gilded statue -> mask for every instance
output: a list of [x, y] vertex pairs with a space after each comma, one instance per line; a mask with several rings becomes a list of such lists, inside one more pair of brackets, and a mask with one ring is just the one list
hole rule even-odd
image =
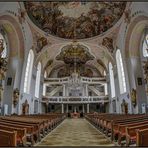
[[136, 90], [133, 88], [131, 92], [131, 100], [134, 107], [136, 107], [137, 103], [137, 101]]
[[19, 91], [17, 87], [13, 92], [13, 104], [15, 108], [18, 103], [19, 99]]

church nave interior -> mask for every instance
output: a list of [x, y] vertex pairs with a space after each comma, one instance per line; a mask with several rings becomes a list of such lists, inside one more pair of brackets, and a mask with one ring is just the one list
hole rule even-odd
[[0, 2], [0, 106], [0, 147], [3, 146], [35, 146], [33, 147], [42, 146], [148, 146], [147, 138], [148, 134], [148, 34], [148, 2], [139, 2], [117, 1], [118, 2], [100, 1], [91, 2], [83, 1], [45, 1], [31, 1], [17, 2], [13, 2]]

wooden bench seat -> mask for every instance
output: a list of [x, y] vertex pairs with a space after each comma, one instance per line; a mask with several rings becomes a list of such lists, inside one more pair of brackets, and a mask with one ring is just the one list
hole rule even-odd
[[137, 138], [136, 136], [136, 132], [137, 130], [141, 130], [148, 129], [148, 123], [143, 123], [143, 124], [135, 126], [130, 127], [126, 127], [126, 145], [128, 146], [132, 143], [136, 143], [136, 138]]
[[26, 130], [26, 137], [28, 142], [31, 142], [31, 146], [32, 145], [36, 142], [36, 138], [34, 136], [34, 127], [30, 125], [21, 125], [18, 123], [19, 124], [14, 123], [16, 124], [9, 122], [0, 121], [0, 125], [11, 126], [9, 127], [20, 128], [25, 128]]
[[137, 130], [136, 135], [137, 139], [136, 144], [138, 146], [143, 146], [148, 147], [148, 128], [141, 130]]
[[20, 128], [12, 127], [4, 125], [0, 125], [0, 129], [2, 130], [11, 131], [16, 131], [17, 133], [17, 145], [20, 145], [25, 146], [26, 144], [26, 129], [24, 128]]
[[[122, 140], [125, 139], [126, 139], [127, 142], [126, 142], [128, 146], [133, 140], [135, 143], [136, 139], [136, 132], [137, 128], [139, 129], [143, 129], [148, 127], [148, 115], [144, 114], [138, 114], [134, 115], [134, 114], [127, 115], [113, 114], [93, 116], [92, 114], [88, 115], [88, 117], [86, 113], [86, 119], [98, 128], [99, 128], [100, 131], [106, 134], [110, 137], [111, 135], [111, 140], [114, 140], [117, 135], [118, 144], [120, 145]], [[129, 133], [125, 130], [128, 128], [129, 129]]]
[[130, 125], [134, 125], [135, 123], [135, 125], [140, 123], [141, 124], [144, 122], [148, 122], [148, 119], [142, 118], [143, 119], [139, 118], [135, 120], [130, 119], [132, 120], [126, 120], [123, 122], [118, 122], [113, 124], [113, 135], [115, 136], [117, 134], [121, 131], [121, 132], [125, 132], [125, 127], [129, 125], [130, 127]]
[[15, 131], [11, 131], [1, 130], [0, 128], [0, 146], [5, 147], [16, 147], [17, 145], [16, 139], [17, 137], [17, 132]]
[[[42, 137], [44, 137], [46, 132], [46, 134], [54, 128], [64, 120], [66, 116], [63, 114], [44, 114], [42, 115], [21, 115], [5, 116], [1, 116], [0, 119], [0, 130], [5, 130], [6, 132], [7, 133], [15, 131], [16, 133], [15, 142], [16, 140], [17, 145], [21, 145], [19, 144], [25, 145], [26, 141], [31, 143], [32, 147], [35, 143], [35, 142], [40, 141]], [[24, 130], [24, 134], [23, 132]], [[0, 142], [1, 144], [1, 140]]]
[[34, 140], [36, 141], [40, 141], [41, 140], [40, 133], [42, 133], [43, 129], [43, 124], [39, 122], [35, 122], [27, 121], [23, 120], [25, 121], [19, 120], [18, 120], [11, 118], [13, 119], [5, 118], [0, 118], [0, 121], [4, 121], [4, 122], [16, 124], [22, 125], [26, 126], [24, 125], [33, 126], [33, 132]]

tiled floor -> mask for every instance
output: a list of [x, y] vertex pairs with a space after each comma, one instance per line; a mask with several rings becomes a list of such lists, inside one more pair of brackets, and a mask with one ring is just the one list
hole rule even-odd
[[66, 119], [55, 129], [44, 138], [43, 139], [41, 142], [36, 145], [37, 146], [114, 146], [114, 144], [112, 143], [103, 135], [95, 128], [84, 119]]

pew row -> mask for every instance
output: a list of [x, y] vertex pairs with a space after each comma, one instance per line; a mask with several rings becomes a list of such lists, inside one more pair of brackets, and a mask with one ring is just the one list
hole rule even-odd
[[[1, 116], [0, 119], [0, 130], [1, 130], [7, 134], [11, 133], [12, 132], [13, 134], [11, 134], [11, 139], [16, 139], [15, 140], [15, 142], [13, 141], [15, 144], [16, 142], [16, 146], [25, 146], [27, 145], [32, 146], [39, 141], [52, 130], [66, 118], [65, 114], [41, 114], [39, 115], [21, 115], [5, 116]], [[1, 146], [5, 145], [1, 141], [5, 141], [7, 144], [6, 140], [7, 141], [4, 137], [5, 136], [1, 136], [0, 145]], [[15, 132], [15, 138], [14, 138], [14, 134], [13, 132]], [[12, 146], [10, 145], [8, 145], [8, 146]], [[13, 146], [13, 143], [12, 145]]]
[[142, 130], [146, 128], [148, 128], [148, 115], [140, 114], [131, 114], [127, 115], [119, 114], [94, 114], [88, 114], [84, 117], [97, 128], [103, 133], [107, 135], [106, 136], [110, 137], [110, 139], [114, 142], [118, 141], [117, 142], [117, 144], [120, 145], [126, 144], [126, 146], [131, 146], [129, 145], [133, 144], [137, 143], [137, 138], [136, 131], [138, 130]]

